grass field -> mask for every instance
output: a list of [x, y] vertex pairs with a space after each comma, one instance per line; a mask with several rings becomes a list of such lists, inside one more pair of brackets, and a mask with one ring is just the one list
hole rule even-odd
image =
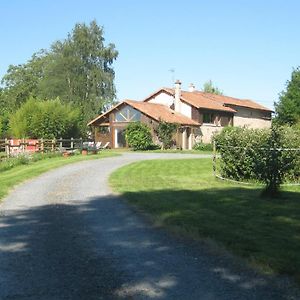
[[160, 150], [162, 149], [159, 149], [155, 150], [150, 150], [142, 151], [140, 152], [151, 153], [171, 153], [188, 154], [212, 154], [212, 151], [204, 150], [186, 150], [170, 149]]
[[126, 152], [130, 152], [149, 153], [169, 153], [188, 154], [210, 154], [214, 153], [212, 151], [200, 150], [187, 150], [171, 149], [167, 149], [163, 150], [159, 149], [155, 150], [141, 150], [135, 151], [129, 148], [117, 148], [112, 151], [119, 153]]
[[44, 159], [39, 161], [30, 163], [31, 164], [17, 166], [9, 170], [0, 172], [0, 203], [2, 198], [6, 195], [12, 187], [20, 183], [25, 180], [29, 179], [49, 170], [55, 168], [68, 164], [77, 162], [85, 160], [97, 159], [119, 155], [115, 153], [110, 151], [103, 151], [96, 155], [90, 155], [86, 156], [80, 155], [71, 156], [66, 158], [62, 156]]
[[247, 259], [249, 263], [265, 272], [274, 273], [280, 273], [292, 275], [300, 284], [300, 187], [292, 187], [284, 189], [280, 198], [267, 200], [260, 198], [261, 189], [253, 187], [237, 185], [215, 179], [212, 175], [211, 159], [186, 159], [184, 160], [157, 160], [135, 163], [124, 167], [114, 172], [110, 178], [110, 182], [114, 190], [122, 194], [133, 204], [152, 215], [156, 221], [180, 233], [184, 233], [195, 238], [206, 238], [211, 239], [236, 254]]

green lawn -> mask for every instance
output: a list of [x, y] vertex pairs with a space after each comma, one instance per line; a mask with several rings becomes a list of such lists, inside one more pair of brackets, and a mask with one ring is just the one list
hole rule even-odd
[[211, 159], [185, 159], [183, 160], [157, 160], [135, 163], [124, 167], [114, 172], [110, 178], [110, 182], [115, 191], [121, 193], [133, 204], [154, 216], [154, 220], [178, 232], [187, 234], [189, 236], [212, 239], [232, 252], [247, 259], [253, 265], [266, 272], [282, 273], [292, 275], [300, 284], [300, 187], [285, 188], [280, 199], [264, 200], [259, 197], [261, 189], [253, 187], [237, 185], [215, 179], [212, 175]]
[[171, 153], [188, 154], [213, 154], [213, 152], [212, 151], [200, 150], [186, 150], [172, 149], [160, 150], [162, 149], [158, 149], [156, 150], [152, 150], [140, 151], [138, 152], [149, 153]]
[[96, 155], [89, 155], [85, 156], [81, 155], [77, 155], [65, 158], [63, 157], [56, 157], [44, 159], [36, 162], [31, 163], [27, 165], [23, 165], [17, 166], [9, 170], [0, 172], [0, 201], [8, 193], [11, 188], [25, 180], [29, 179], [49, 170], [55, 168], [68, 164], [77, 162], [85, 160], [97, 159], [119, 155], [115, 153], [110, 151], [103, 151]]
[[125, 152], [129, 152], [148, 153], [170, 153], [189, 154], [213, 154], [213, 152], [212, 151], [200, 150], [186, 150], [172, 149], [160, 150], [162, 149], [152, 150], [140, 150], [134, 151], [133, 149], [129, 148], [115, 148], [117, 149], [113, 149], [113, 151], [119, 153]]

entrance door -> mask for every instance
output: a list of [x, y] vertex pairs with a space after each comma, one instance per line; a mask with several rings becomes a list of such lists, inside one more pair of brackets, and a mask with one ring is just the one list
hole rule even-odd
[[125, 133], [125, 129], [123, 128], [116, 128], [115, 131], [115, 148], [121, 148], [126, 147]]

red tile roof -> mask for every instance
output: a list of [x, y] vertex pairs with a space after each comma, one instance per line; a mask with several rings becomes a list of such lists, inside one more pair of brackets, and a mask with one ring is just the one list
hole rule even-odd
[[187, 117], [180, 113], [176, 112], [165, 105], [159, 104], [129, 100], [124, 100], [123, 102], [119, 103], [111, 109], [105, 113], [95, 118], [95, 119], [88, 123], [88, 126], [93, 125], [97, 121], [104, 117], [118, 107], [124, 103], [129, 105], [138, 110], [144, 114], [157, 121], [162, 120], [169, 123], [177, 123], [183, 125], [195, 126], [199, 126], [199, 123]]
[[198, 126], [200, 125], [199, 123], [184, 115], [180, 113], [176, 112], [170, 108], [166, 106], [161, 104], [157, 104], [146, 102], [128, 100], [123, 101], [136, 109], [147, 115], [153, 119], [159, 121], [160, 119], [166, 122], [171, 123], [176, 123], [184, 125]]
[[210, 99], [201, 94], [194, 92], [188, 92], [182, 91], [181, 96], [181, 100], [192, 105], [193, 106], [197, 108], [208, 109], [214, 110], [223, 111], [234, 113], [237, 111], [233, 109], [224, 105], [224, 103], [217, 101], [213, 101]]
[[[261, 110], [272, 112], [273, 111], [251, 100], [245, 99], [240, 99], [221, 95], [217, 95], [203, 92], [199, 91], [190, 92], [186, 91], [181, 91], [181, 100], [197, 108], [199, 108], [226, 111], [235, 113], [234, 106], [238, 106]], [[174, 96], [174, 89], [163, 87], [143, 100], [146, 102], [149, 101], [151, 98], [162, 92], [165, 92], [170, 95]], [[232, 105], [234, 107], [228, 107]]]
[[260, 110], [271, 111], [271, 110], [265, 107], [264, 106], [253, 101], [248, 99], [240, 99], [222, 95], [218, 95], [197, 91], [193, 93], [201, 94], [205, 97], [209, 99], [223, 103], [226, 105], [238, 106], [251, 108]]

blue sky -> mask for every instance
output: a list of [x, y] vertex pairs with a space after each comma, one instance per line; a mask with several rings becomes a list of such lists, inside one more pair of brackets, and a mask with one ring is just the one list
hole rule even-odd
[[300, 1], [282, 0], [224, 0], [204, 1], [154, 0], [148, 1], [126, 0], [87, 0], [83, 1], [69, 0], [52, 1], [48, 0], [2, 0], [0, 6], [0, 78], [4, 75], [9, 64], [24, 63], [35, 52], [42, 48], [47, 48], [56, 40], [65, 38], [77, 22], [89, 22], [94, 19], [104, 27], [106, 43], [114, 42], [120, 54], [115, 64], [117, 95], [119, 99], [127, 98], [139, 100], [160, 87], [172, 85], [172, 73], [168, 70], [175, 69], [175, 79], [180, 79], [185, 89], [192, 81], [199, 90], [206, 80], [211, 79], [227, 95], [255, 100], [272, 108], [274, 102], [290, 77], [292, 69], [300, 64], [300, 20], [299, 16]]

